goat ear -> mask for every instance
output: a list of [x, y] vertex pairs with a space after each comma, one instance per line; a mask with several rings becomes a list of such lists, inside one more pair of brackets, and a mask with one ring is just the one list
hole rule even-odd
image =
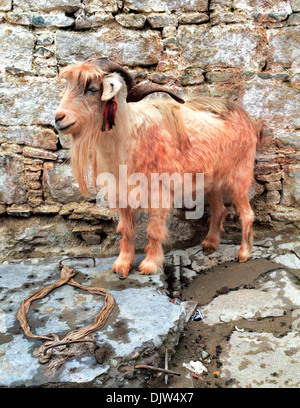
[[122, 86], [122, 81], [121, 83], [120, 79], [113, 75], [108, 75], [103, 78], [102, 84], [103, 86], [103, 91], [102, 95], [101, 100], [106, 101], [112, 99], [120, 90]]

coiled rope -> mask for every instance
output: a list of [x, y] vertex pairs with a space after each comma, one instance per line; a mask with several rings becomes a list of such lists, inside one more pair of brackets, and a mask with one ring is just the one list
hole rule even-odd
[[[31, 295], [23, 301], [17, 315], [18, 320], [25, 334], [29, 339], [36, 340], [44, 340], [45, 342], [39, 349], [40, 356], [39, 361], [42, 364], [46, 364], [53, 354], [53, 348], [74, 343], [89, 342], [96, 344], [92, 338], [87, 338], [90, 334], [102, 328], [106, 322], [115, 305], [114, 299], [104, 288], [93, 287], [82, 285], [73, 280], [76, 273], [74, 269], [64, 266], [60, 263], [62, 267], [61, 276], [55, 283], [36, 292]], [[36, 335], [31, 332], [26, 316], [30, 308], [31, 303], [36, 300], [44, 297], [57, 288], [66, 284], [84, 290], [92, 294], [97, 294], [105, 297], [105, 304], [95, 319], [94, 322], [86, 326], [70, 332], [60, 341], [58, 334], [51, 333], [44, 335]]]

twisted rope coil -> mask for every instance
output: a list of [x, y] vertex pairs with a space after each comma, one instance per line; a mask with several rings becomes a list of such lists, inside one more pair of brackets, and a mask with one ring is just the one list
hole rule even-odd
[[[47, 362], [52, 356], [54, 347], [65, 346], [72, 343], [87, 342], [93, 342], [95, 345], [95, 341], [87, 337], [92, 333], [102, 328], [105, 324], [107, 319], [115, 306], [114, 298], [103, 288], [94, 287], [78, 284], [73, 278], [76, 274], [75, 270], [63, 265], [61, 272], [61, 276], [55, 283], [36, 292], [31, 295], [23, 301], [17, 315], [18, 320], [27, 338], [35, 340], [44, 340], [45, 342], [39, 349], [40, 355], [39, 362], [43, 364]], [[57, 334], [51, 333], [44, 335], [36, 335], [31, 332], [30, 327], [27, 321], [26, 316], [30, 308], [31, 303], [36, 300], [44, 297], [50, 292], [64, 284], [68, 284], [72, 286], [86, 291], [92, 294], [97, 294], [105, 297], [105, 303], [103, 307], [96, 317], [93, 323], [70, 332], [61, 340], [59, 338]]]

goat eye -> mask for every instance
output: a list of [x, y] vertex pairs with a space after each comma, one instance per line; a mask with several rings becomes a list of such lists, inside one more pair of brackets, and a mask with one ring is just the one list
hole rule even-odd
[[86, 93], [94, 93], [98, 92], [98, 90], [95, 86], [91, 86], [86, 89]]

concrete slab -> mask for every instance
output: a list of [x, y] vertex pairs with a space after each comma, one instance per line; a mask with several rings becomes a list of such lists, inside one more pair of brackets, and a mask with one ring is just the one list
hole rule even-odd
[[294, 332], [289, 333], [282, 338], [277, 338], [271, 333], [247, 333], [234, 332], [231, 337], [229, 343], [222, 354], [221, 361], [223, 365], [221, 373], [221, 377], [225, 379], [233, 379], [232, 388], [299, 388], [300, 384], [299, 370], [300, 366], [300, 346], [299, 348], [300, 333]]
[[232, 291], [227, 294], [219, 296], [212, 300], [209, 304], [202, 307], [202, 311], [205, 317], [204, 324], [212, 325], [225, 322], [236, 321], [242, 318], [246, 319], [271, 316], [282, 316], [286, 310], [290, 310], [293, 307], [300, 307], [300, 294], [299, 287], [292, 280], [288, 273], [283, 270], [278, 270], [267, 274], [258, 280], [257, 289], [241, 289], [237, 291]]
[[[17, 313], [22, 301], [32, 293], [55, 282], [60, 276], [60, 270], [57, 266], [60, 259], [43, 260], [39, 259], [19, 263], [0, 265], [1, 334], [0, 341], [0, 385], [8, 387], [23, 386], [51, 386], [67, 384], [73, 386], [84, 384], [115, 387], [122, 386], [141, 386], [144, 382], [144, 373], [133, 369], [135, 365], [143, 363], [148, 364], [159, 358], [167, 345], [171, 355], [179, 340], [180, 333], [185, 323], [183, 310], [169, 300], [165, 292], [165, 284], [160, 275], [144, 276], [133, 270], [125, 281], [120, 281], [111, 271], [114, 258], [96, 259], [96, 267], [85, 267], [86, 261], [68, 263], [76, 270], [75, 280], [85, 285], [103, 287], [114, 297], [116, 305], [103, 329], [97, 332], [95, 337], [101, 356], [97, 355], [86, 345], [68, 346], [70, 350], [63, 358], [59, 357], [52, 359], [46, 365], [41, 365], [33, 353], [43, 342], [27, 339], [17, 321]], [[33, 333], [39, 334], [57, 333], [61, 339], [71, 330], [92, 323], [105, 302], [103, 298], [72, 287], [67, 284], [51, 292], [48, 296], [33, 303], [28, 314], [28, 322]], [[142, 257], [138, 257], [137, 261], [141, 261]]]

